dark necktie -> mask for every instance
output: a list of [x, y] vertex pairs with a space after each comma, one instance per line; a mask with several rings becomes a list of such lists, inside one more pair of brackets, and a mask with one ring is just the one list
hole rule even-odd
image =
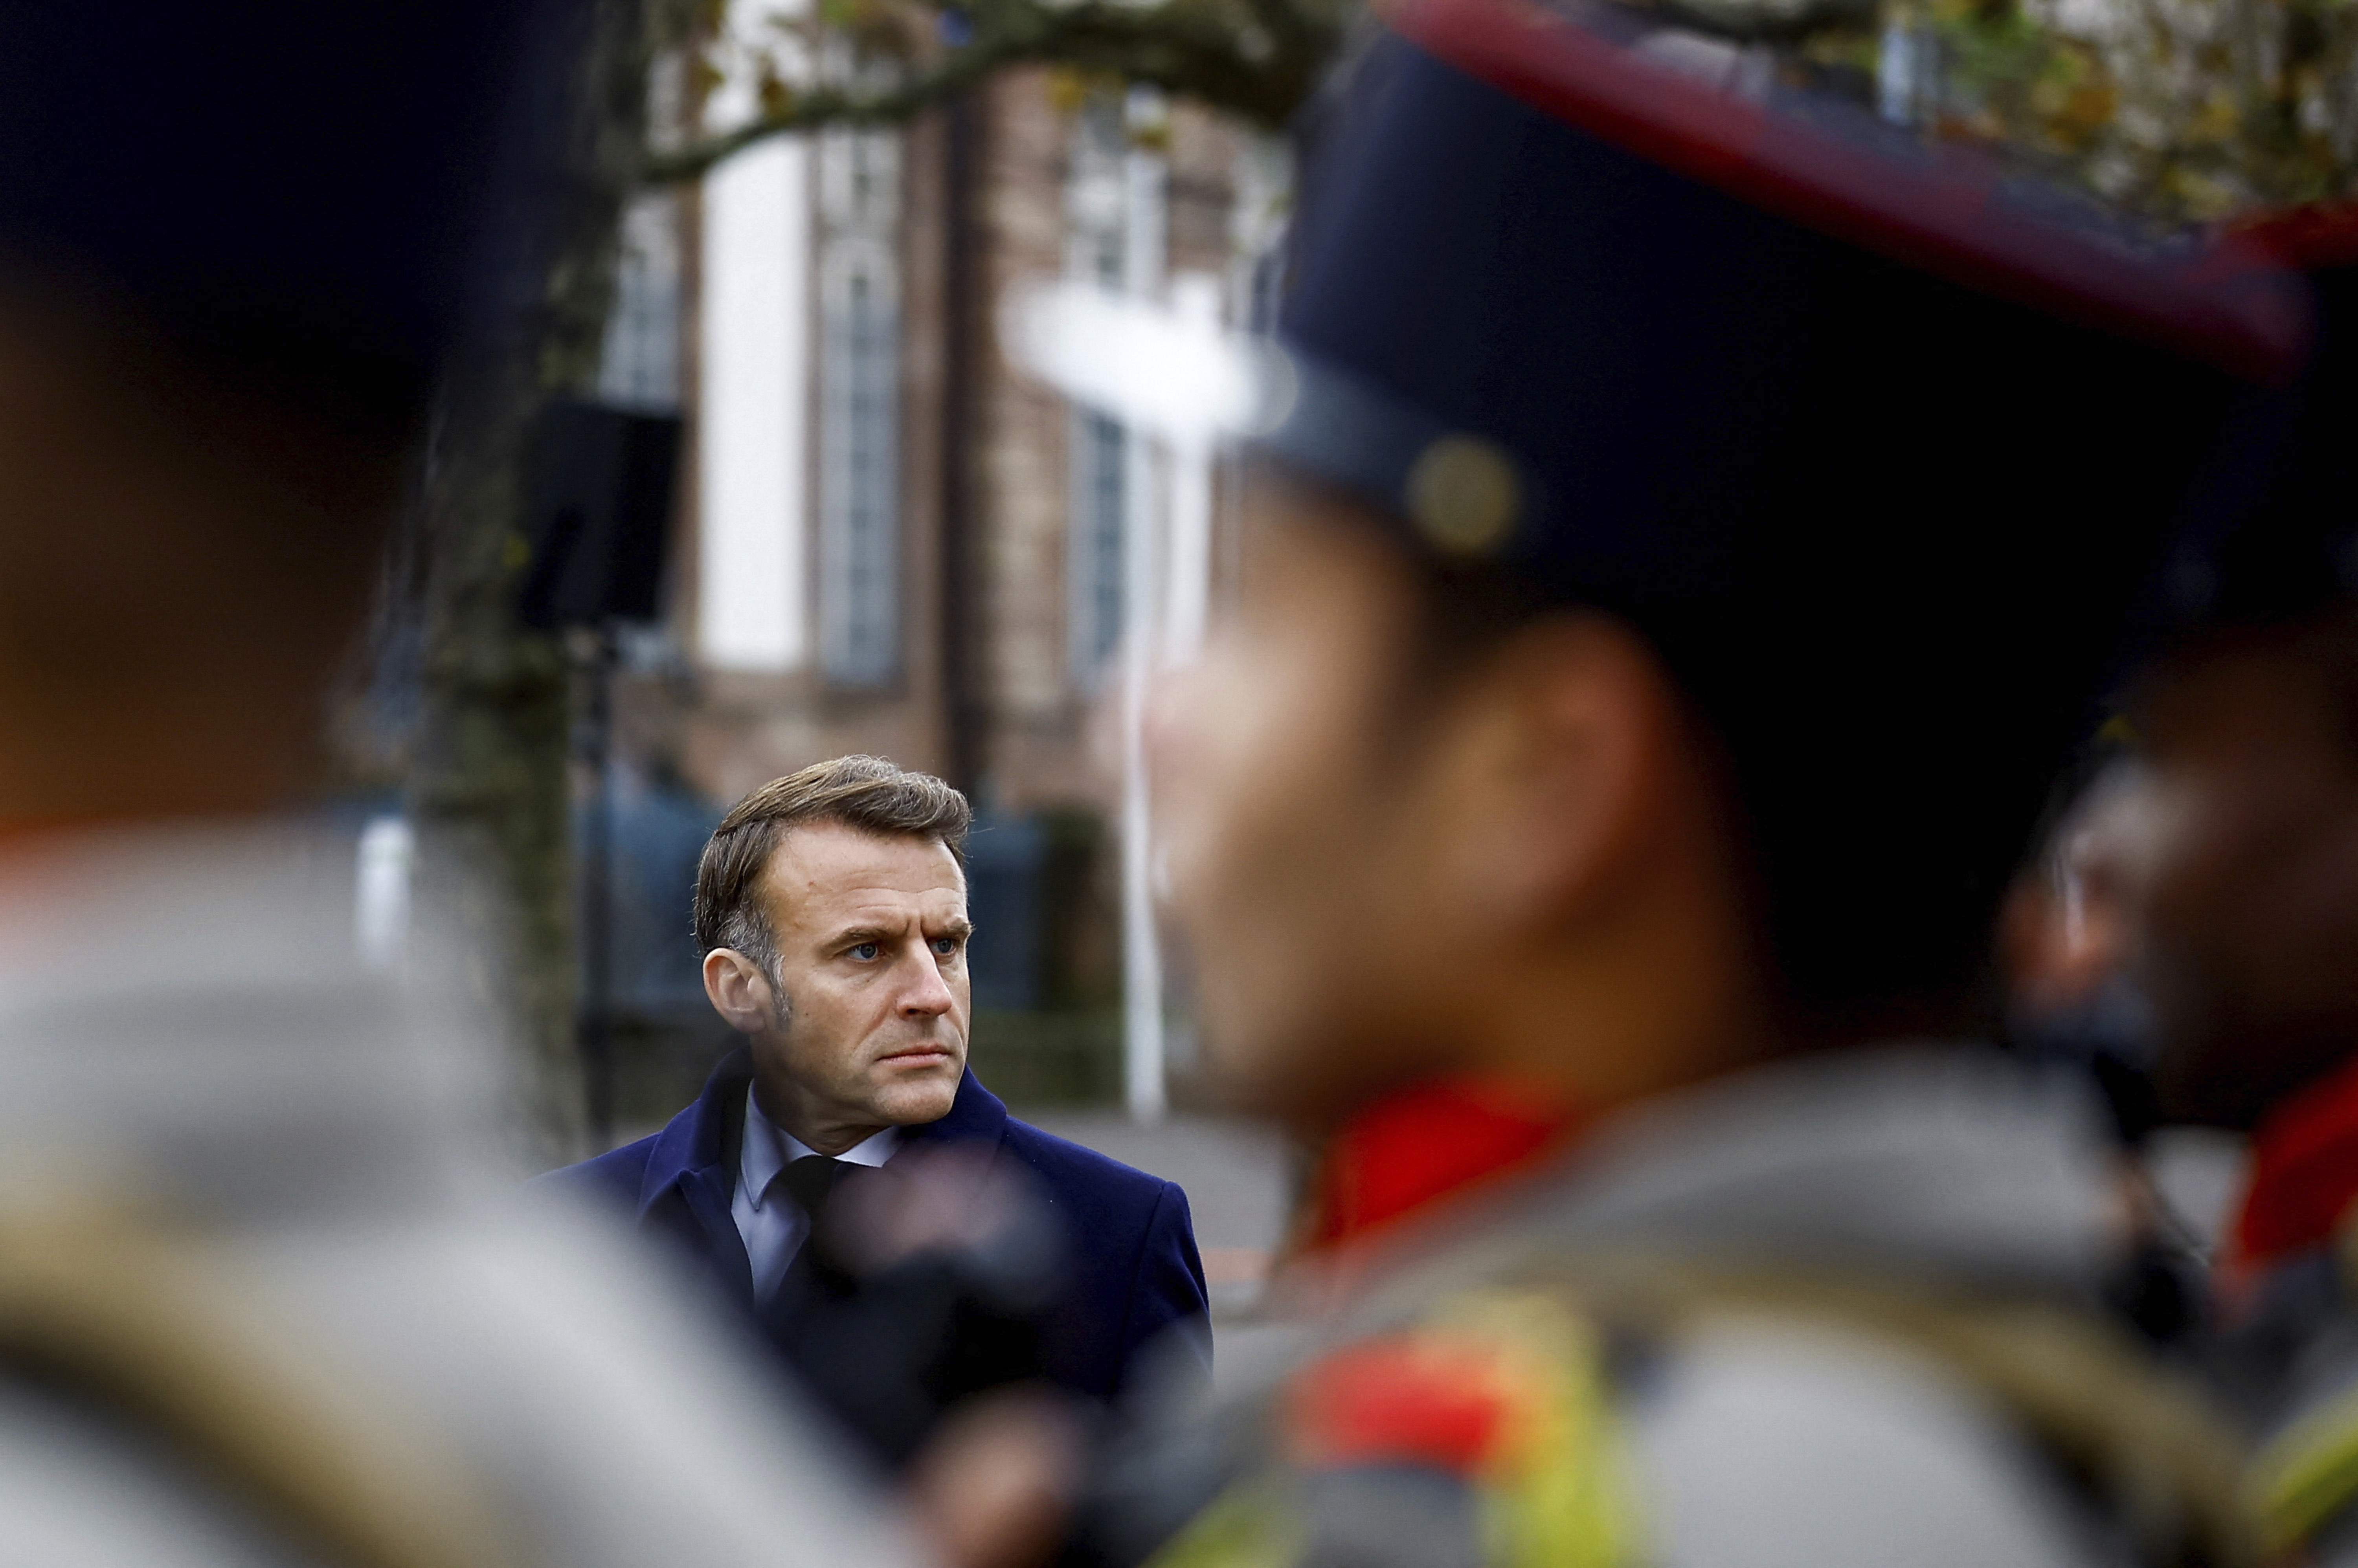
[[814, 1154], [795, 1158], [787, 1164], [775, 1180], [809, 1217], [814, 1232], [827, 1199], [844, 1171], [850, 1168], [848, 1162], [827, 1156]]
[[774, 1299], [784, 1304], [814, 1290], [830, 1297], [848, 1293], [854, 1282], [834, 1260], [819, 1238], [827, 1205], [843, 1175], [857, 1167], [847, 1162], [815, 1154], [795, 1158], [775, 1178], [775, 1186], [782, 1188], [804, 1211], [809, 1221], [803, 1241], [786, 1272]]

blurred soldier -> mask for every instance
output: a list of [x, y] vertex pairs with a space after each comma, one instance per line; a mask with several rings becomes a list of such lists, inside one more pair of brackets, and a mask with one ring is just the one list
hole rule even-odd
[[[659, 1132], [544, 1179], [620, 1206], [642, 1227], [699, 1260], [820, 1398], [891, 1462], [905, 1461], [938, 1414], [982, 1390], [1036, 1378], [1101, 1404], [1117, 1400], [1147, 1347], [1169, 1344], [1167, 1361], [1205, 1381], [1210, 1357], [1205, 1284], [1183, 1190], [1013, 1119], [968, 1066], [971, 996], [964, 852], [971, 811], [959, 791], [879, 758], [853, 755], [811, 765], [749, 794], [716, 828], [699, 863], [694, 920], [708, 1000], [746, 1044], [719, 1064], [700, 1098]], [[892, 1225], [894, 1180], [949, 1158], [968, 1242], [1006, 1229], [1008, 1279], [994, 1282], [989, 1247], [968, 1249], [967, 1289], [927, 1310], [884, 1304], [894, 1284], [861, 1279], [881, 1238], [861, 1224], [863, 1206]]]
[[2150, 1023], [2131, 978], [2130, 923], [2119, 871], [2147, 798], [2141, 765], [2115, 744], [2104, 743], [2079, 770], [2051, 827], [2040, 837], [2039, 851], [2008, 895], [2000, 923], [2001, 958], [2007, 981], [2008, 1039], [2037, 1059], [2069, 1063], [2086, 1072], [2104, 1091], [2121, 1143], [2135, 1149], [2152, 1128]]
[[1801, 97], [1725, 46], [1638, 14], [1437, 0], [1395, 10], [1316, 132], [1278, 324], [1282, 417], [1260, 440], [1235, 622], [1160, 710], [1157, 784], [1174, 898], [1195, 961], [1206, 1055], [1238, 1097], [1325, 1147], [1309, 1252], [1282, 1292], [1311, 1341], [1195, 1436], [1110, 1470], [1090, 1518], [1102, 1556], [1174, 1564], [1998, 1564], [2234, 1562], [2247, 1547], [2230, 1443], [2099, 1303], [2122, 1234], [2090, 1108], [2039, 1089], [1985, 1048], [1991, 922], [2143, 578], [2246, 386], [2298, 366], [2304, 298], [2296, 278], [2231, 247], [2169, 265], [2055, 196], [1892, 138], [1863, 111]]
[[2358, 222], [2347, 211], [2296, 215], [2275, 225], [2271, 242], [2312, 267], [2320, 308], [2320, 344], [2314, 371], [2284, 398], [2292, 437], [2266, 466], [2263, 503], [2235, 526], [2189, 537], [2166, 579], [2176, 590], [2166, 609], [2179, 638], [2147, 679], [2134, 715], [2145, 766], [2137, 814], [2147, 826], [2121, 845], [2141, 988], [2151, 999], [2158, 1038], [2158, 1099], [2166, 1117], [2252, 1133], [2252, 1170], [2217, 1268], [2213, 1360], [2225, 1390], [2264, 1439], [2255, 1474], [2273, 1546], [2328, 1562], [2358, 1563], [2358, 1238], [2352, 1226], [2358, 1184], [2358, 528], [2350, 520], [2358, 481]]
[[473, 318], [512, 300], [483, 222], [501, 211], [511, 250], [555, 174], [554, 144], [585, 19], [569, 5], [271, 2], [218, 6], [0, 5], [0, 1562], [50, 1564], [894, 1563], [912, 1554], [743, 1368], [697, 1332], [678, 1301], [638, 1284], [622, 1239], [523, 1199], [491, 1164], [489, 1050], [354, 957], [351, 850], [276, 819], [314, 777], [329, 676], [352, 650], [388, 523], [402, 503], [430, 377]]
[[2150, 1011], [2135, 979], [2132, 913], [2123, 875], [2148, 826], [2150, 792], [2143, 765], [2118, 743], [2127, 727], [2116, 721], [2065, 781], [2055, 820], [2040, 838], [2039, 851], [2011, 889], [1999, 921], [1999, 956], [2006, 986], [2007, 1043], [2036, 1066], [2083, 1075], [2103, 1098], [2117, 1148], [2119, 1193], [2137, 1241], [2127, 1266], [2110, 1288], [2115, 1303], [2158, 1344], [2175, 1344], [2191, 1332], [2201, 1315], [2210, 1251], [2201, 1231], [2177, 1213], [2152, 1173], [2150, 1135], [2156, 1126]]

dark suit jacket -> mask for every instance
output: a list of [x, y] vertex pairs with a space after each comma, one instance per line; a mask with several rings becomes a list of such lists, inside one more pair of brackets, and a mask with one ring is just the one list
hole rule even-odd
[[[1014, 1162], [1030, 1179], [1064, 1239], [1063, 1290], [1040, 1321], [1040, 1365], [1053, 1381], [1095, 1400], [1112, 1401], [1122, 1392], [1139, 1350], [1167, 1333], [1208, 1379], [1211, 1355], [1206, 1284], [1183, 1189], [1019, 1121], [968, 1071], [947, 1115], [936, 1122], [905, 1128], [901, 1151], [955, 1142], [987, 1146], [993, 1162]], [[731, 1215], [752, 1065], [742, 1047], [722, 1062], [695, 1102], [653, 1136], [540, 1178], [540, 1183], [624, 1206], [643, 1229], [679, 1244], [710, 1268], [732, 1300], [752, 1312], [751, 1266]]]

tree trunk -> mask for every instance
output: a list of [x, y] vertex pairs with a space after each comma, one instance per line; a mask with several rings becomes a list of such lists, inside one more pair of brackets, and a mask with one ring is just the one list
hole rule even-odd
[[675, 30], [677, 0], [597, 0], [586, 10], [542, 297], [516, 331], [453, 369], [442, 392], [429, 453], [421, 522], [422, 707], [406, 792], [417, 844], [416, 894], [466, 960], [465, 979], [481, 1015], [503, 1032], [513, 1068], [507, 1125], [516, 1159], [538, 1170], [586, 1154], [583, 1083], [576, 1040], [568, 735], [571, 713], [568, 659], [557, 639], [523, 628], [514, 616], [515, 587], [528, 556], [521, 528], [529, 431], [549, 395], [592, 386], [611, 294], [619, 219], [644, 157], [649, 61]]

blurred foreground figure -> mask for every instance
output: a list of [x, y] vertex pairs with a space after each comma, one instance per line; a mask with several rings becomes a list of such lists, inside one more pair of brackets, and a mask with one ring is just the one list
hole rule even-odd
[[504, 304], [481, 220], [532, 205], [514, 173], [552, 174], [557, 104], [584, 21], [569, 6], [406, 2], [168, 7], [0, 5], [0, 1562], [41, 1565], [892, 1563], [907, 1555], [806, 1436], [780, 1423], [755, 1375], [714, 1349], [589, 1218], [526, 1204], [489, 1163], [490, 1048], [353, 957], [351, 849], [273, 819], [311, 780], [329, 676], [352, 650], [387, 525], [401, 503], [431, 375], [475, 314]]
[[1241, 609], [1196, 674], [1166, 695], [1155, 740], [1173, 894], [1196, 961], [1206, 1058], [1239, 1097], [1325, 1148], [1307, 1253], [1279, 1288], [1311, 1343], [1199, 1430], [1108, 1475], [1088, 1532], [1102, 1557], [1172, 1564], [1855, 1565], [2237, 1562], [2247, 1553], [2233, 1445], [2102, 1303], [2126, 1240], [2093, 1108], [2042, 1089], [1987, 1048], [1991, 922], [2172, 517], [2218, 500], [2196, 483], [2230, 414], [2303, 352], [2301, 285], [2263, 256], [2221, 249], [2174, 266], [2086, 214], [1766, 84], [1749, 97], [1725, 49], [1633, 16], [1439, 0], [1395, 11], [1316, 133], [1278, 330], [1295, 395], [1249, 490]]
[[2006, 901], [2000, 925], [2010, 1040], [2036, 1060], [2067, 1065], [2093, 1077], [2103, 1093], [2122, 1146], [2137, 1148], [2154, 1125], [2150, 1013], [2135, 984], [2134, 922], [2124, 881], [2125, 864], [2141, 851], [2150, 793], [2141, 762], [2108, 743], [2077, 771], [2082, 777]]
[[2226, 1390], [2264, 1439], [2255, 1471], [2272, 1546], [2325, 1563], [2358, 1563], [2358, 1235], [2352, 1224], [2358, 1186], [2358, 527], [2351, 520], [2358, 481], [2358, 224], [2349, 211], [2285, 225], [2277, 238], [2315, 264], [2322, 333], [2317, 369], [2286, 399], [2294, 438], [2274, 458], [2261, 509], [2234, 527], [2190, 541], [2175, 571], [2179, 641], [2147, 677], [2135, 718], [2145, 762], [2138, 813], [2147, 823], [2125, 853], [2140, 973], [2158, 1032], [2157, 1095], [2164, 1117], [2252, 1133], [2250, 1181], [2218, 1262], [2215, 1360]]
[[2061, 809], [2006, 899], [2000, 923], [2000, 964], [2006, 986], [2006, 1043], [2040, 1070], [2071, 1072], [2093, 1085], [2104, 1105], [2116, 1150], [2118, 1191], [2134, 1241], [2131, 1263], [2111, 1283], [2114, 1303], [2158, 1345], [2178, 1347], [2201, 1322], [2211, 1248], [2201, 1229], [2179, 1213], [2154, 1175], [2150, 1136], [2156, 1126], [2152, 1021], [2139, 984], [2131, 869], [2143, 855], [2154, 825], [2147, 770], [2118, 742], [2126, 726], [2116, 721], [2068, 775]]

